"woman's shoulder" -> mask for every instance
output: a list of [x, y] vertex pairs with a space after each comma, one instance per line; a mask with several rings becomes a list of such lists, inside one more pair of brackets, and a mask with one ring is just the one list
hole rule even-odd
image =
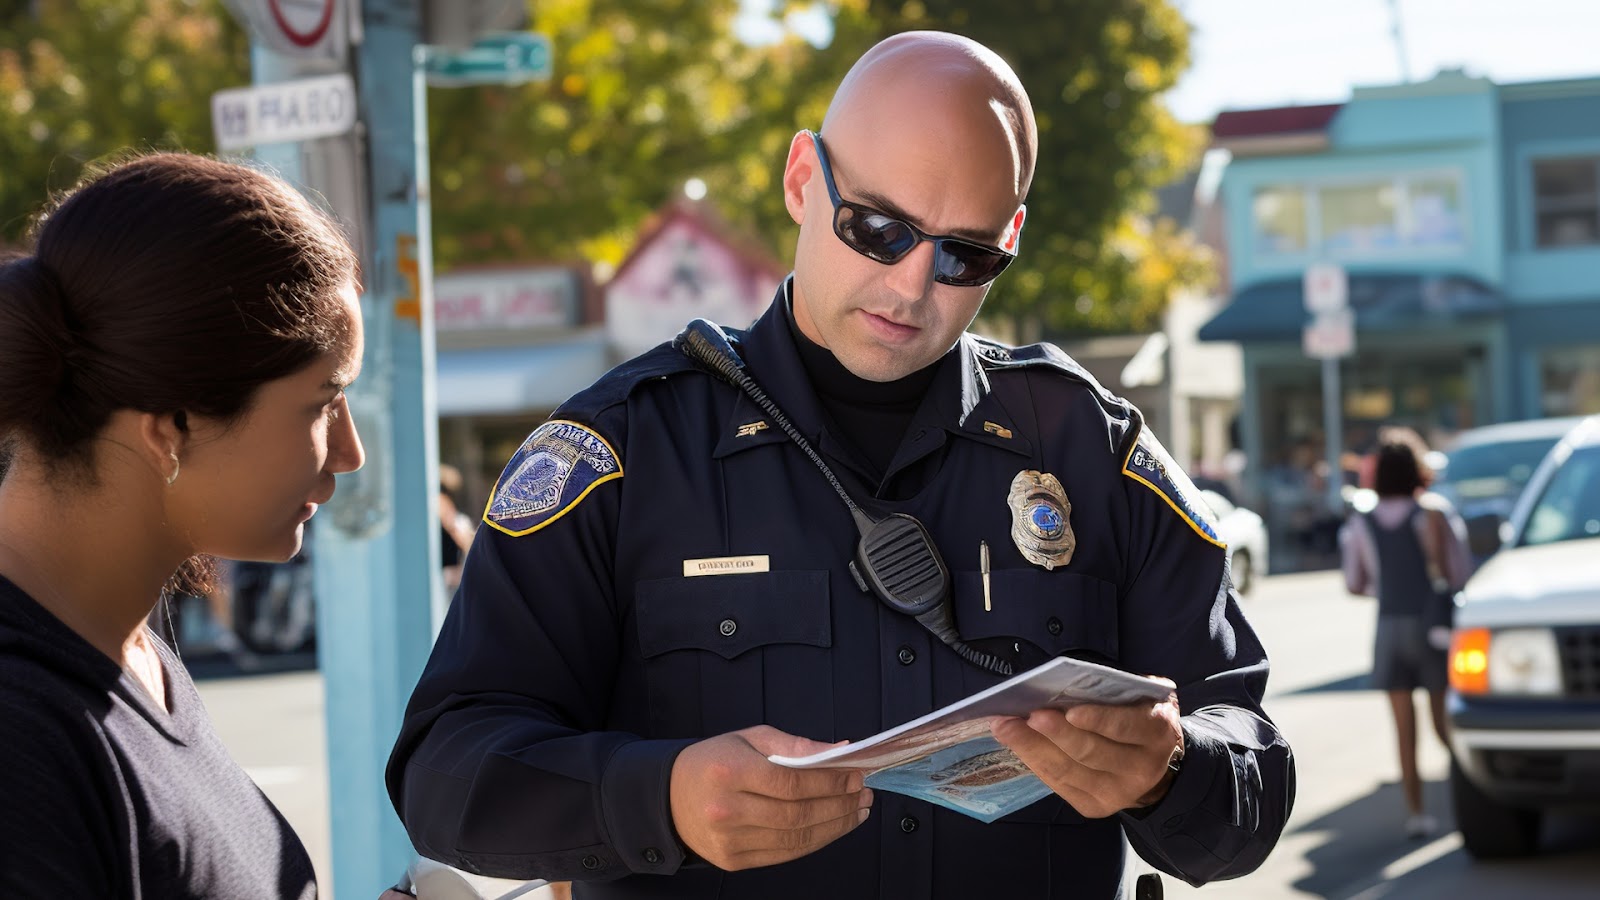
[[[77, 808], [75, 815], [83, 815], [84, 809], [106, 800], [106, 776], [117, 768], [116, 753], [91, 706], [68, 691], [39, 690], [37, 686], [20, 686], [10, 681], [0, 688], [0, 795], [13, 799], [28, 797], [51, 800], [64, 809]], [[0, 664], [0, 679], [8, 674]]]

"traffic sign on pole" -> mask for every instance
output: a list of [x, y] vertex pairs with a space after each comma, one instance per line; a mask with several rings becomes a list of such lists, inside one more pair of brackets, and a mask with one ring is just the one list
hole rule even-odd
[[234, 15], [250, 28], [253, 35], [276, 52], [291, 57], [330, 60], [342, 60], [349, 42], [345, 19], [350, 13], [344, 0], [223, 0]]
[[334, 18], [337, 0], [266, 0], [266, 7], [278, 34], [295, 47], [310, 48], [317, 46], [328, 34]]
[[1306, 356], [1315, 359], [1338, 359], [1351, 355], [1354, 350], [1354, 315], [1349, 309], [1318, 314], [1303, 328], [1303, 349]]
[[553, 71], [551, 43], [547, 35], [535, 32], [507, 32], [482, 36], [467, 50], [455, 50], [431, 46], [427, 48], [424, 65], [428, 84], [434, 87], [454, 87], [487, 84], [511, 85], [549, 79]]
[[212, 117], [217, 146], [225, 151], [266, 144], [294, 142], [343, 134], [353, 128], [357, 117], [357, 94], [351, 75], [342, 73], [332, 75], [219, 91], [212, 95]]
[[1338, 515], [1343, 513], [1341, 458], [1343, 443], [1342, 395], [1339, 360], [1353, 353], [1355, 336], [1354, 315], [1348, 304], [1348, 277], [1344, 267], [1330, 263], [1317, 263], [1307, 267], [1303, 277], [1303, 303], [1313, 318], [1303, 329], [1303, 350], [1308, 357], [1321, 359], [1322, 373], [1325, 449], [1329, 475], [1327, 479], [1327, 502], [1331, 513]]
[[1304, 302], [1306, 309], [1314, 315], [1335, 312], [1348, 308], [1348, 278], [1344, 267], [1331, 263], [1315, 263], [1306, 268], [1303, 278]]

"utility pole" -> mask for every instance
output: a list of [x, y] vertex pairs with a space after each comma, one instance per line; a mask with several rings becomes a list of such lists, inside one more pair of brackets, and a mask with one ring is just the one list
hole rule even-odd
[[410, 693], [422, 670], [444, 611], [438, 511], [438, 452], [426, 102], [427, 78], [446, 84], [517, 84], [551, 75], [549, 39], [525, 32], [527, 12], [521, 0], [226, 0], [252, 33], [253, 86], [219, 92], [211, 102], [220, 150], [253, 148], [258, 161], [310, 192], [350, 228], [362, 262], [365, 349], [361, 376], [348, 392], [349, 407], [368, 454], [363, 470], [339, 477], [338, 490], [311, 529], [319, 656], [324, 681], [334, 893], [343, 898], [373, 897], [400, 879], [416, 854], [388, 798], [382, 775]]
[[428, 656], [434, 633], [434, 608], [443, 604], [437, 511], [437, 432], [425, 98], [414, 57], [422, 36], [418, 0], [360, 0], [359, 41], [353, 55], [362, 145], [357, 156], [365, 188], [361, 221], [366, 349], [362, 375], [351, 390], [351, 406], [368, 451], [368, 462], [342, 507], [337, 493], [329, 512], [333, 527], [320, 529], [315, 554], [320, 663], [324, 675], [334, 892], [339, 897], [372, 897], [400, 878], [415, 853], [388, 799], [382, 776], [410, 692]]
[[1399, 4], [1399, 0], [1389, 0], [1392, 23], [1392, 35], [1399, 64], [1402, 81], [1409, 84], [1412, 78], [1402, 27], [1402, 22]]
[[382, 775], [408, 696], [428, 655], [443, 600], [437, 509], [437, 441], [424, 96], [418, 59], [422, 18], [419, 0], [359, 0], [316, 0], [229, 0], [230, 9], [251, 29], [253, 85], [213, 96], [213, 115], [221, 150], [252, 148], [258, 162], [306, 190], [349, 227], [362, 264], [362, 309], [366, 341], [361, 376], [348, 392], [350, 408], [368, 455], [363, 470], [339, 477], [338, 491], [310, 528], [320, 668], [324, 677], [333, 887], [338, 897], [373, 897], [402, 877], [415, 854], [386, 794]]

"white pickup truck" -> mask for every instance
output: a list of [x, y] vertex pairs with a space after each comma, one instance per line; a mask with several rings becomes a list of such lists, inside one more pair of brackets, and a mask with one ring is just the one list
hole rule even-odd
[[1550, 451], [1527, 485], [1502, 533], [1504, 546], [1468, 581], [1456, 617], [1450, 660], [1450, 690], [1447, 703], [1452, 729], [1451, 785], [1456, 818], [1466, 850], [1475, 858], [1518, 857], [1536, 852], [1543, 811], [1555, 808], [1600, 811], [1600, 418], [1586, 419]]

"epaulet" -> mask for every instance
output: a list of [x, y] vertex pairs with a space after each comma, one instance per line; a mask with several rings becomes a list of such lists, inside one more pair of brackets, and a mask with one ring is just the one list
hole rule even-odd
[[591, 421], [603, 410], [625, 402], [641, 385], [687, 372], [702, 371], [690, 358], [668, 342], [659, 345], [645, 353], [613, 368], [592, 385], [569, 398], [553, 413], [552, 418]]
[[1014, 347], [974, 335], [968, 334], [975, 352], [986, 371], [1000, 371], [1031, 368], [1048, 370], [1085, 386], [1099, 407], [1105, 419], [1110, 450], [1119, 458], [1126, 458], [1127, 452], [1137, 440], [1142, 427], [1142, 414], [1134, 404], [1108, 390], [1086, 369], [1058, 347], [1049, 343], [1038, 343]]

